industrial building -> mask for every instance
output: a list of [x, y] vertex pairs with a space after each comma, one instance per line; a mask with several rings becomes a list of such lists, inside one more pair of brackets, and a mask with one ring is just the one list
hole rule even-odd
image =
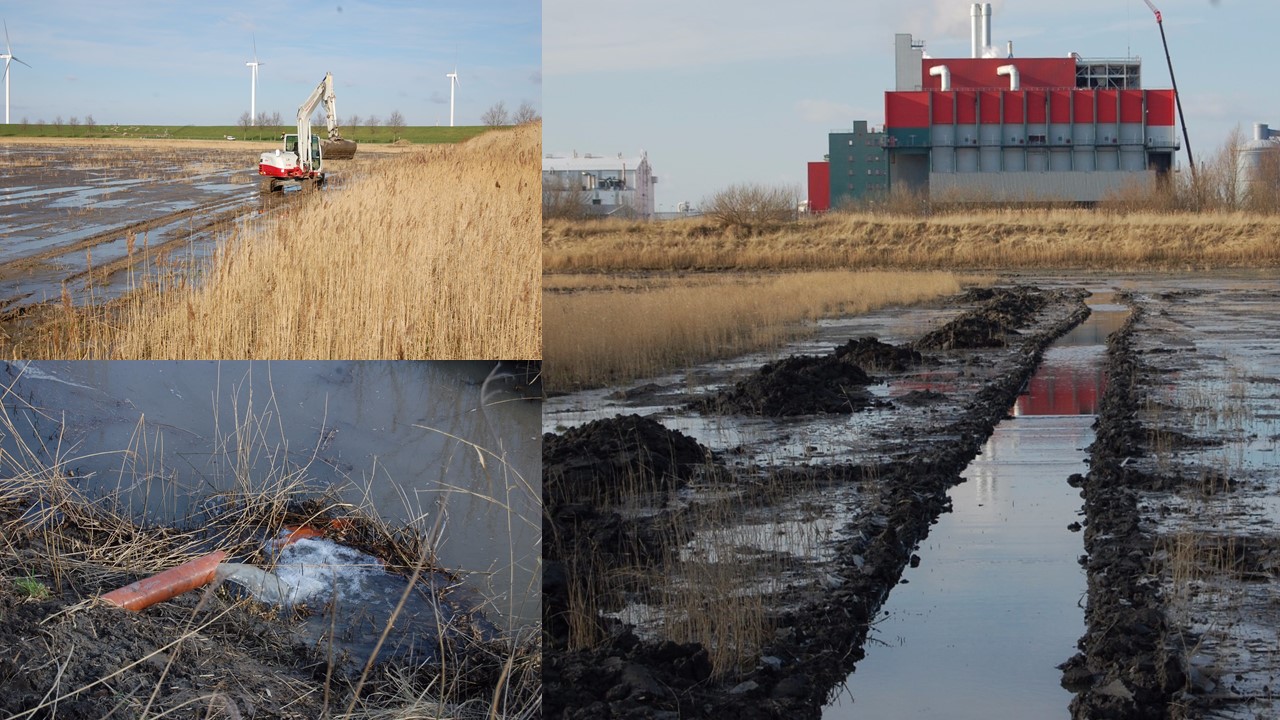
[[646, 154], [642, 151], [639, 156], [629, 158], [619, 154], [611, 158], [587, 154], [579, 156], [576, 152], [569, 156], [546, 155], [542, 161], [543, 206], [554, 204], [548, 196], [556, 194], [570, 194], [576, 202], [580, 202], [588, 215], [648, 219], [653, 218], [655, 209], [654, 186], [659, 180], [653, 173]]
[[1002, 53], [991, 46], [991, 4], [971, 6], [972, 36], [971, 58], [931, 58], [910, 34], [895, 35], [895, 88], [884, 94], [885, 118], [881, 142], [887, 178], [873, 183], [874, 155], [844, 152], [867, 141], [857, 131], [867, 123], [855, 123], [853, 133], [831, 133], [824, 186], [821, 167], [810, 166], [810, 207], [837, 207], [844, 202], [870, 199], [887, 190], [916, 192], [931, 199], [986, 202], [1095, 202], [1122, 189], [1149, 187], [1171, 171], [1179, 144], [1175, 131], [1175, 98], [1173, 89], [1142, 89], [1140, 59], [1086, 59], [1073, 54], [1050, 58], [1015, 58], [1011, 42]]

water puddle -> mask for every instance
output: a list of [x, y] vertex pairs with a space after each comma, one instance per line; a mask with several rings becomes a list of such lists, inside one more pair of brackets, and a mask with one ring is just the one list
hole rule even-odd
[[1048, 350], [1041, 365], [1006, 420], [1000, 423], [980, 454], [963, 473], [965, 482], [951, 490], [952, 512], [943, 516], [919, 549], [920, 567], [907, 569], [874, 628], [863, 659], [822, 717], [831, 719], [877, 717], [916, 718], [1067, 717], [1072, 694], [1061, 687], [1058, 665], [1071, 656], [1084, 629], [1082, 605], [1087, 579], [1076, 558], [1083, 553], [1082, 536], [1067, 527], [1078, 520], [1082, 499], [1065, 481], [1072, 473], [1083, 473], [1097, 404], [1105, 383], [1102, 368], [1105, 337], [1123, 323], [1127, 308], [1113, 304], [1108, 293], [1096, 293], [1090, 302], [1095, 314]]

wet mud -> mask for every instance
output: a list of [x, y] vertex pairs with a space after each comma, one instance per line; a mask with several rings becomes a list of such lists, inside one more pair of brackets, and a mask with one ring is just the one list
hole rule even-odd
[[1184, 280], [1178, 290], [1138, 285], [1128, 300], [1136, 310], [1124, 331], [1110, 340], [1108, 369], [1115, 379], [1104, 396], [1089, 474], [1080, 481], [1086, 503], [1085, 536], [1089, 587], [1086, 634], [1079, 640], [1080, 653], [1064, 666], [1064, 685], [1078, 692], [1071, 709], [1075, 718], [1262, 718], [1280, 715], [1276, 693], [1280, 582], [1277, 481], [1280, 476], [1280, 340], [1280, 298], [1270, 277]]
[[[768, 464], [734, 446], [713, 449], [723, 476], [703, 489], [661, 483], [638, 511], [630, 497], [568, 513], [552, 491], [543, 515], [549, 560], [544, 581], [545, 682], [549, 718], [775, 718], [818, 717], [829, 696], [862, 657], [862, 649], [879, 610], [907, 567], [921, 562], [917, 552], [932, 523], [948, 509], [947, 489], [963, 481], [960, 475], [1013, 405], [1048, 345], [1089, 316], [1082, 290], [1015, 287], [963, 297], [970, 309], [924, 337], [897, 346], [865, 339], [842, 343], [820, 362], [874, 371], [881, 387], [872, 395], [886, 429], [853, 430], [844, 441], [859, 448], [857, 458]], [[595, 585], [602, 565], [623, 576], [643, 562], [675, 573], [673, 559], [689, 548], [686, 537], [672, 533], [691, 515], [714, 513], [717, 495], [743, 498], [774, 520], [787, 508], [787, 496], [816, 488], [826, 493], [813, 502], [839, 503], [846, 496], [856, 509], [850, 522], [823, 545], [825, 557], [817, 573], [807, 563], [785, 560], [786, 575], [774, 590], [763, 589], [773, 631], [760, 650], [758, 659], [730, 673], [714, 675], [708, 648], [699, 643], [661, 640], [612, 610], [644, 594], [642, 589]], [[792, 383], [790, 402], [802, 413], [849, 412], [824, 409], [831, 389]], [[596, 599], [602, 611], [591, 617], [597, 640], [570, 648], [583, 620], [569, 609], [584, 596]], [[730, 399], [740, 386], [777, 373], [763, 368], [747, 379], [706, 394]], [[582, 514], [610, 518], [584, 543]], [[703, 420], [679, 414], [669, 422], [701, 429]], [[621, 458], [642, 455], [635, 449], [603, 448]], [[796, 433], [808, 432], [804, 415], [790, 420]], [[733, 405], [741, 414], [759, 413], [759, 404]], [[547, 456], [543, 466], [566, 463], [565, 458]], [[771, 362], [768, 368], [787, 367], [794, 359]], [[601, 551], [609, 548], [627, 548], [631, 554]], [[562, 447], [552, 434], [543, 443]], [[643, 559], [630, 549], [645, 547]]]
[[[0, 714], [6, 717], [103, 718], [169, 713], [179, 717], [226, 718], [261, 717], [319, 717], [349, 702], [368, 656], [352, 657], [353, 640], [315, 643], [298, 629], [324, 610], [303, 605], [286, 611], [246, 600], [230, 582], [183, 595], [140, 612], [129, 612], [92, 599], [138, 577], [57, 556], [101, 542], [92, 514], [59, 523], [55, 533], [41, 526], [13, 533], [16, 508], [11, 506], [0, 517], [8, 528], [0, 598]], [[409, 688], [425, 689], [440, 682], [445, 665], [466, 685], [454, 700], [488, 701], [502, 669], [503, 642], [496, 641], [480, 614], [455, 606], [447, 635], [410, 632], [416, 627], [440, 627], [436, 618], [401, 616], [360, 692], [365, 699], [385, 695], [389, 702]], [[346, 517], [342, 540], [385, 559], [388, 571], [409, 574], [402, 561], [416, 550], [407, 538], [390, 538], [367, 520]], [[292, 521], [321, 522], [323, 505], [310, 502], [289, 515]], [[442, 571], [440, 583], [421, 582], [425, 593], [442, 592], [459, 582]], [[151, 542], [150, 552], [163, 548], [164, 534], [137, 528], [138, 540]], [[36, 586], [13, 583], [10, 576], [41, 578]], [[439, 603], [452, 606], [441, 593]]]

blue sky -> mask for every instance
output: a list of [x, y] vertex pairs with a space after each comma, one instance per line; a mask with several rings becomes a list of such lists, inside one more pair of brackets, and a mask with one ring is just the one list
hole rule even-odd
[[[697, 204], [714, 191], [738, 182], [805, 186], [805, 162], [823, 159], [830, 130], [848, 128], [856, 118], [883, 123], [883, 92], [894, 84], [893, 35], [909, 32], [935, 57], [968, 57], [970, 0], [793, 0], [784, 3], [758, 0], [658, 0], [602, 6], [594, 0], [543, 0], [544, 151], [631, 155], [646, 150], [659, 181], [656, 193], [659, 210], [672, 210], [683, 199]], [[1161, 9], [1197, 163], [1214, 153], [1237, 125], [1248, 133], [1255, 121], [1280, 125], [1277, 71], [1266, 58], [1280, 27], [1280, 3], [1237, 0], [1154, 0]], [[992, 41], [999, 49], [1012, 39], [1016, 57], [1060, 57], [1074, 51], [1088, 58], [1141, 56], [1144, 88], [1170, 87], [1158, 26], [1143, 0], [1080, 0], [1050, 4], [1039, 0], [993, 1]], [[1185, 147], [1178, 160], [1185, 170]]]
[[11, 121], [92, 116], [101, 123], [233, 124], [250, 105], [250, 68], [254, 34], [260, 63], [256, 108], [290, 119], [327, 71], [335, 75], [338, 114], [344, 122], [352, 114], [384, 118], [398, 109], [410, 125], [449, 125], [449, 82], [445, 75], [457, 66], [459, 77], [455, 112], [457, 125], [479, 125], [481, 113], [500, 100], [512, 111], [525, 100], [541, 111], [541, 6], [537, 0], [468, 0], [376, 1], [230, 0], [210, 3], [127, 1], [41, 0], [0, 4], [0, 17], [7, 23], [14, 54], [32, 66], [11, 65]]

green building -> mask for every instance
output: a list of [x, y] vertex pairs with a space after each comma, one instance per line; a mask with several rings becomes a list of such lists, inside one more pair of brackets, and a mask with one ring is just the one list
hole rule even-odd
[[829, 134], [829, 177], [830, 207], [835, 210], [851, 202], [857, 202], [887, 195], [889, 187], [889, 168], [888, 155], [883, 146], [884, 132], [869, 131], [867, 121], [854, 121], [852, 132], [838, 132]]

